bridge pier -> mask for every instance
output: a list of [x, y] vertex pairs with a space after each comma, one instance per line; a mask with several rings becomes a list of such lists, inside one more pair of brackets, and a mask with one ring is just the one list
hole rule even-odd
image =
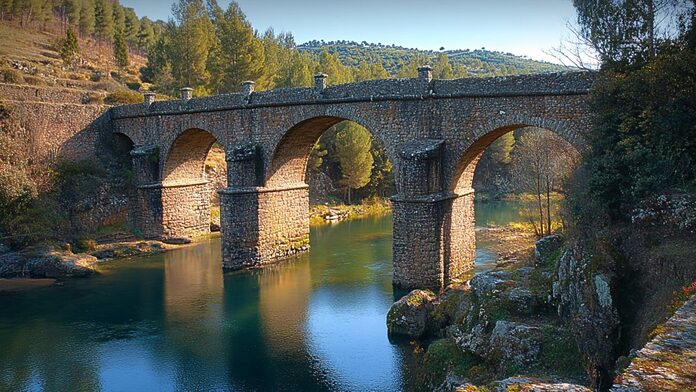
[[394, 271], [393, 282], [396, 287], [409, 289], [418, 288], [442, 289], [474, 267], [475, 247], [473, 193], [464, 195], [437, 193], [407, 200], [397, 196], [392, 199], [394, 232], [393, 245]]
[[239, 188], [228, 188], [220, 190], [223, 269], [234, 270], [274, 263], [286, 257], [307, 251], [309, 247], [309, 194], [307, 185], [302, 184], [294, 187], [276, 188], [255, 187]]
[[307, 251], [309, 247], [309, 195], [308, 186], [304, 183], [279, 187], [264, 187], [259, 185], [263, 182], [263, 169], [259, 147], [252, 144], [241, 144], [234, 147], [227, 157], [228, 169], [228, 187], [219, 191], [221, 211], [221, 224], [223, 268], [233, 270], [273, 263], [289, 256]]
[[401, 288], [426, 288], [439, 289], [446, 286], [473, 268], [475, 248], [473, 197], [473, 190], [461, 194], [443, 191], [442, 182], [442, 158], [444, 141], [435, 139], [422, 139], [403, 145], [399, 153], [401, 158], [400, 173], [401, 193], [392, 198], [394, 238], [393, 247], [394, 269], [393, 284]]
[[159, 182], [159, 169], [158, 148], [151, 146], [141, 146], [131, 151], [136, 188], [136, 200], [132, 219], [135, 227], [146, 238], [165, 238], [202, 235], [210, 232], [210, 203], [208, 185], [208, 181], [200, 179], [166, 183]]

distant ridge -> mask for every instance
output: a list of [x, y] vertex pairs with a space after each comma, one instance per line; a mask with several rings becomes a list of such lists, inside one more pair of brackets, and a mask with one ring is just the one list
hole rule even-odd
[[336, 53], [343, 64], [349, 66], [358, 66], [363, 60], [369, 63], [376, 63], [381, 62], [384, 67], [392, 76], [396, 76], [401, 68], [415, 59], [434, 66], [442, 52], [448, 56], [450, 64], [454, 67], [460, 65], [465, 67], [469, 76], [479, 77], [524, 74], [546, 73], [567, 71], [572, 69], [565, 66], [531, 59], [513, 54], [487, 50], [484, 48], [472, 50], [445, 50], [441, 51], [423, 50], [379, 43], [358, 42], [341, 40], [328, 42], [313, 40], [296, 46], [299, 51], [309, 53], [317, 58], [324, 48], [330, 53]]

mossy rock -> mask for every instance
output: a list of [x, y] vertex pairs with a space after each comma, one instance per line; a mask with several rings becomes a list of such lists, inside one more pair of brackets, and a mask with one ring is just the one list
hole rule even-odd
[[387, 323], [388, 331], [390, 336], [404, 336], [416, 338], [423, 336], [428, 332], [430, 325], [430, 317], [435, 308], [435, 302], [437, 298], [433, 292], [428, 290], [414, 290], [392, 305], [387, 316]]

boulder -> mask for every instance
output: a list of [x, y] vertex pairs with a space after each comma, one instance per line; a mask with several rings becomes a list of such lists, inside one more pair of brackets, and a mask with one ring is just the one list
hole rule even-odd
[[542, 342], [542, 329], [538, 327], [510, 321], [498, 320], [490, 336], [488, 351], [484, 357], [491, 363], [495, 363], [499, 371], [512, 367], [524, 368], [537, 362], [540, 358]]
[[535, 244], [535, 259], [536, 265], [542, 265], [546, 263], [549, 256], [560, 248], [563, 242], [561, 237], [558, 235], [548, 235], [538, 240]]
[[192, 241], [192, 239], [188, 237], [182, 237], [171, 237], [163, 239], [162, 242], [166, 243], [167, 244], [177, 245], [190, 244]]
[[497, 381], [493, 383], [493, 391], [498, 392], [518, 391], [521, 392], [591, 392], [591, 389], [581, 385], [559, 382], [560, 383], [552, 382], [546, 382], [532, 378], [519, 376], [517, 377], [511, 377], [503, 380]]
[[477, 274], [471, 279], [470, 283], [471, 289], [475, 296], [479, 298], [489, 297], [497, 295], [507, 288], [515, 285], [515, 282], [511, 278], [511, 273], [506, 270], [500, 270], [496, 271], [491, 271]]
[[423, 336], [428, 332], [430, 315], [435, 308], [436, 297], [433, 292], [426, 290], [414, 290], [405, 296], [392, 305], [387, 315], [387, 323], [389, 336], [406, 336], [416, 338]]
[[66, 252], [49, 252], [42, 253], [28, 257], [24, 267], [32, 278], [55, 278], [78, 277], [85, 277], [94, 273], [93, 265], [97, 262], [97, 258], [93, 256], [84, 254], [74, 254]]

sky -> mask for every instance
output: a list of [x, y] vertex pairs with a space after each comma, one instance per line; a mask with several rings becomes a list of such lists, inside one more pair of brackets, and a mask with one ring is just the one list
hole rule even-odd
[[[344, 40], [398, 45], [411, 48], [438, 50], [441, 46], [448, 50], [485, 48], [489, 50], [508, 52], [538, 60], [559, 62], [546, 53], [570, 35], [567, 24], [575, 22], [576, 15], [571, 0], [331, 0], [237, 0], [239, 5], [254, 28], [261, 32], [271, 27], [277, 32], [292, 32], [297, 43], [303, 43], [314, 39], [327, 41]], [[134, 8], [139, 16], [167, 20], [171, 14], [171, 0], [119, 0], [124, 6]], [[217, 0], [222, 7], [226, 7], [230, 0]]]

